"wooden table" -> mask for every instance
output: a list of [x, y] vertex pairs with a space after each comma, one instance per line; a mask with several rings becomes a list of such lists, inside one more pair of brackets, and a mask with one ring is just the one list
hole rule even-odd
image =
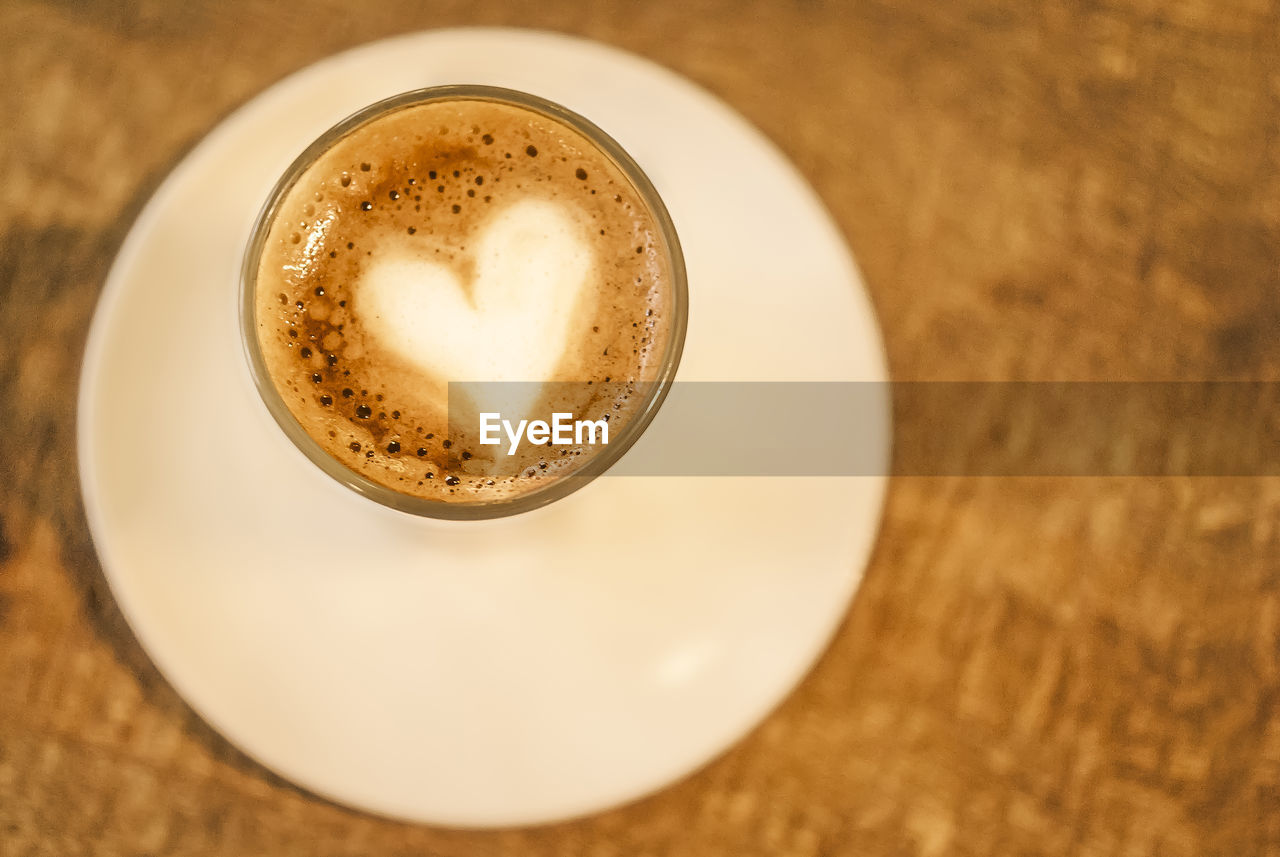
[[862, 590], [832, 647], [796, 693], [742, 744], [694, 776], [634, 805], [568, 824], [504, 832], [461, 832], [404, 825], [344, 809], [301, 791], [248, 760], [197, 719], [150, 665], [113, 604], [90, 543], [77, 489], [73, 443], [77, 370], [95, 298], [129, 224], [165, 174], [224, 115], [278, 78], [339, 49], [396, 32], [466, 23], [529, 26], [581, 34], [648, 56], [714, 91], [764, 130], [814, 184], [858, 256], [883, 325], [893, 376], [900, 380], [1137, 380], [1278, 378], [1280, 363], [1280, 13], [1267, 0], [1198, 0], [795, 2], [742, 6], [730, 0], [685, 0], [655, 4], [445, 0], [433, 4], [91, 3], [9, 1], [0, 7], [0, 117], [0, 479], [0, 857], [35, 855], [835, 855], [1244, 855], [1280, 853], [1280, 484], [1273, 478], [1076, 478], [906, 477], [893, 480], [882, 533]]

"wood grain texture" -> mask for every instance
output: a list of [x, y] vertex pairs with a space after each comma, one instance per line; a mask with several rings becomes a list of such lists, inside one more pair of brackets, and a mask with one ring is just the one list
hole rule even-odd
[[35, 855], [716, 855], [1280, 855], [1280, 482], [1273, 478], [906, 478], [893, 481], [883, 530], [862, 590], [833, 645], [799, 690], [743, 743], [696, 775], [640, 803], [569, 824], [490, 833], [437, 830], [378, 819], [313, 798], [252, 763], [201, 723], [157, 674], [119, 616], [93, 554], [78, 496], [73, 447], [76, 372], [95, 298], [128, 225], [164, 175], [222, 116], [280, 77], [341, 48], [407, 30], [462, 24], [522, 25], [582, 34], [650, 57], [717, 93], [766, 132], [813, 183], [856, 252], [884, 327], [893, 377], [914, 380], [1059, 380], [1280, 379], [1280, 10], [1268, 0], [1090, 0], [737, 4], [728, 0], [519, 4], [505, 0], [411, 3], [38, 3], [9, 0], [0, 12], [0, 402], [0, 857]]

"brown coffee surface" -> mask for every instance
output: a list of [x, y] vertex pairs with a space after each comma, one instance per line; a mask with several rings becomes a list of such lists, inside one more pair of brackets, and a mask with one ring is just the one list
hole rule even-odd
[[[479, 444], [476, 403], [449, 391], [449, 381], [486, 382], [488, 377], [448, 378], [391, 344], [368, 312], [368, 274], [380, 261], [414, 259], [450, 270], [464, 293], [474, 290], [478, 250], [495, 220], [531, 202], [555, 209], [589, 251], [590, 266], [570, 313], [554, 321], [531, 314], [522, 330], [560, 332], [560, 341], [545, 342], [557, 359], [540, 396], [535, 415], [548, 420], [552, 411], [573, 413], [574, 419], [609, 420], [611, 442], [619, 437], [662, 365], [673, 309], [671, 272], [658, 223], [636, 188], [610, 158], [576, 129], [525, 107], [472, 97], [409, 106], [361, 125], [320, 155], [285, 194], [270, 225], [258, 266], [255, 294], [256, 335], [267, 370], [284, 403], [304, 430], [327, 454], [358, 474], [405, 495], [459, 503], [480, 503], [517, 497], [570, 474], [607, 446], [522, 443], [517, 455], [508, 457], [506, 436], [498, 446]], [[414, 330], [429, 337], [432, 319]]]

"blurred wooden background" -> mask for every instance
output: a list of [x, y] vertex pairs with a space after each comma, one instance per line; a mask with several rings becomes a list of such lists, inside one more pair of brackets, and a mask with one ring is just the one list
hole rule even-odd
[[798, 692], [745, 741], [703, 771], [641, 803], [569, 824], [494, 833], [435, 830], [378, 819], [313, 798], [253, 764], [194, 717], [141, 652], [105, 588], [80, 509], [73, 448], [75, 384], [88, 321], [108, 267], [132, 220], [168, 169], [228, 112], [282, 76], [342, 48], [408, 30], [463, 24], [523, 25], [584, 35], [650, 57], [712, 90], [754, 122], [795, 161], [833, 212], [865, 271], [897, 380], [1280, 378], [1280, 13], [1270, 0], [954, 0], [598, 2], [483, 0], [423, 3], [0, 2], [0, 540], [0, 857], [35, 855], [838, 855], [1280, 855], [1280, 482], [1258, 478], [899, 478], [892, 484], [884, 527], [863, 588], [832, 647]]

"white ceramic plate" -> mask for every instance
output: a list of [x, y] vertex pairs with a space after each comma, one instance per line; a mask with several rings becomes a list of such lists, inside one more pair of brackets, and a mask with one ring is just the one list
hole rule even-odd
[[885, 369], [878, 329], [853, 261], [815, 195], [772, 145], [723, 104], [671, 72], [608, 47], [554, 34], [466, 28], [407, 35], [334, 56], [279, 83], [228, 118], [177, 167], [139, 217], [110, 273], [90, 334], [80, 390], [79, 456], [88, 519], [106, 576], [124, 614], [159, 669], [202, 717], [250, 756], [313, 792], [375, 813], [450, 826], [497, 826], [546, 822], [599, 810], [646, 794], [705, 764], [752, 728], [794, 687], [828, 642], [854, 593], [877, 529], [885, 482], [879, 478], [603, 478], [543, 510], [499, 521], [460, 523], [418, 519], [380, 508], [321, 474], [282, 436], [255, 392], [237, 334], [237, 269], [254, 217], [276, 178], [309, 142], [348, 113], [390, 94], [434, 84], [479, 83], [519, 88], [557, 101], [595, 121], [632, 153], [665, 198], [686, 251], [690, 290], [689, 330], [679, 380], [884, 380]]

